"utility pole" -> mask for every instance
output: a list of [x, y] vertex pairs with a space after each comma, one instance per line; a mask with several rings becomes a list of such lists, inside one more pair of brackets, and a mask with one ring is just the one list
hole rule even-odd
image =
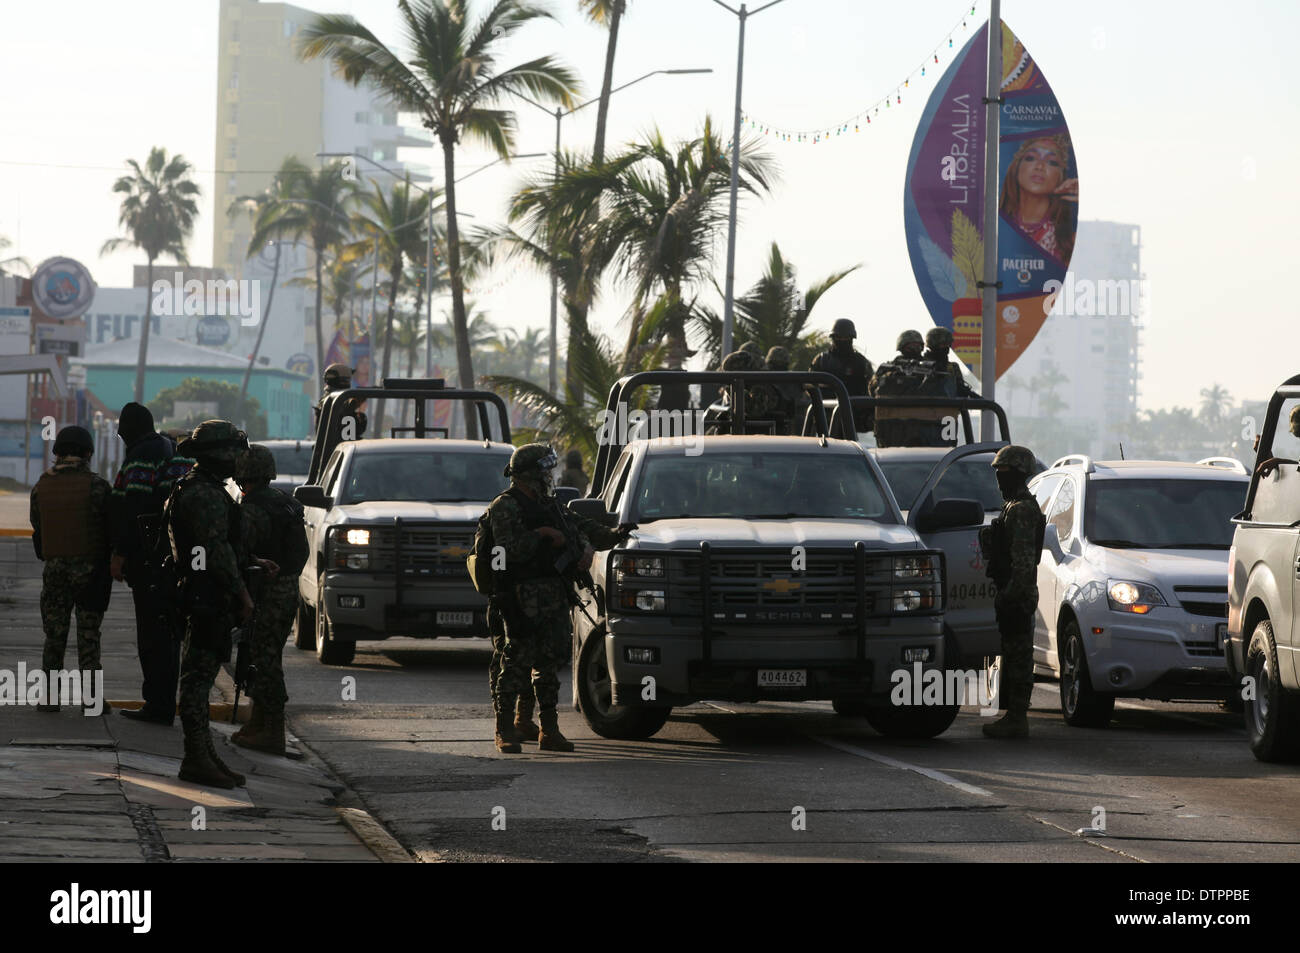
[[[985, 97], [984, 208], [983, 226], [984, 280], [980, 282], [982, 301], [980, 393], [986, 399], [995, 400], [997, 331], [998, 255], [999, 146], [1001, 101], [1000, 92], [1002, 70], [1000, 0], [990, 0], [990, 13], [988, 24], [987, 84]], [[992, 412], [984, 411], [981, 416], [980, 439], [991, 440], [994, 426]]]

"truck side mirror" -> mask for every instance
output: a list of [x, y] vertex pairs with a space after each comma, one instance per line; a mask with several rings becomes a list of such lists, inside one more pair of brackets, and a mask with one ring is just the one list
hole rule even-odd
[[304, 507], [311, 507], [327, 509], [331, 508], [333, 504], [333, 498], [325, 495], [324, 488], [318, 485], [308, 484], [295, 488], [293, 495]]
[[576, 514], [591, 519], [606, 526], [613, 527], [617, 525], [617, 514], [607, 511], [602, 499], [596, 498], [584, 498], [571, 500], [567, 507]]
[[977, 500], [949, 498], [940, 500], [918, 514], [915, 527], [921, 532], [978, 527], [983, 525], [985, 512], [981, 503]]

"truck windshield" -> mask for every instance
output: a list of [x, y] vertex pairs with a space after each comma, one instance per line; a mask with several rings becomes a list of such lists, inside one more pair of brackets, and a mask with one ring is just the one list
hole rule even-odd
[[653, 455], [648, 458], [634, 498], [637, 522], [686, 517], [756, 519], [833, 518], [884, 519], [893, 522], [885, 494], [863, 457], [837, 454], [711, 451], [699, 457]]
[[507, 487], [509, 481], [502, 473], [507, 457], [501, 454], [431, 453], [391, 452], [354, 453], [341, 492], [336, 493], [336, 503], [347, 504], [374, 501], [409, 502], [441, 502], [490, 501]]
[[[978, 500], [985, 510], [1000, 510], [1003, 504], [992, 467], [990, 454], [979, 454], [960, 459], [948, 468], [938, 482], [933, 496], [936, 500], [952, 498]], [[877, 456], [877, 461], [901, 509], [909, 509], [915, 501], [937, 460], [893, 460]]]
[[295, 446], [291, 445], [270, 448], [274, 460], [277, 475], [281, 477], [289, 475], [303, 475], [309, 473], [313, 447], [312, 442], [305, 442]]
[[1085, 537], [1095, 544], [1115, 548], [1162, 549], [1230, 549], [1235, 525], [1229, 520], [1242, 508], [1248, 484], [1247, 480], [1219, 481], [1196, 479], [1125, 479], [1121, 480], [1090, 480], [1085, 505]]

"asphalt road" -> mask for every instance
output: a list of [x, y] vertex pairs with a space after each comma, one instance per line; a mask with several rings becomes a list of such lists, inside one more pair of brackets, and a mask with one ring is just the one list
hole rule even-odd
[[[1262, 765], [1249, 752], [1240, 718], [1210, 706], [1121, 701], [1109, 730], [1071, 729], [1059, 717], [1056, 682], [1037, 683], [1029, 741], [985, 740], [977, 709], [965, 709], [949, 732], [929, 742], [900, 742], [881, 738], [861, 719], [835, 716], [828, 703], [702, 704], [676, 710], [667, 726], [649, 742], [618, 742], [596, 737], [569, 704], [568, 671], [562, 673], [561, 728], [578, 746], [573, 754], [542, 753], [530, 745], [519, 755], [498, 755], [492, 743], [492, 718], [487, 693], [487, 640], [403, 640], [362, 644], [351, 667], [324, 667], [311, 652], [284, 649], [293, 730], [358, 793], [371, 812], [411, 851], [424, 860], [800, 861], [804, 860], [1134, 862], [1294, 861], [1300, 858], [1300, 800], [1293, 796], [1300, 765]], [[1107, 836], [1077, 836], [1099, 819]]]

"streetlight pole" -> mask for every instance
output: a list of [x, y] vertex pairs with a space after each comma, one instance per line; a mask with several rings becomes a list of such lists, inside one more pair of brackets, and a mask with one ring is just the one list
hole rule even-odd
[[[981, 320], [981, 396], [993, 401], [995, 392], [997, 338], [998, 252], [997, 244], [998, 216], [1000, 115], [1001, 105], [1000, 91], [1002, 71], [1000, 0], [992, 0], [988, 25], [987, 88], [985, 98], [985, 161], [983, 222], [984, 278], [980, 285], [982, 299]], [[981, 440], [989, 440], [993, 431], [993, 414], [985, 410], [981, 416]]]
[[[554, 252], [552, 248], [551, 281], [549, 320], [548, 388], [551, 394], [557, 393], [558, 333], [558, 267], [554, 260]], [[558, 182], [561, 145], [561, 127], [562, 119], [601, 100], [599, 96], [565, 111], [557, 106], [553, 112], [547, 107], [521, 94], [517, 94], [521, 99], [554, 116], [556, 126], [553, 176]], [[713, 73], [712, 68], [692, 68], [688, 69], [664, 69], [652, 71], [610, 90], [610, 96], [655, 75], [679, 75]]]
[[734, 111], [733, 142], [731, 162], [727, 259], [727, 267], [724, 296], [724, 309], [721, 353], [725, 357], [731, 350], [734, 315], [734, 293], [740, 142], [745, 26], [748, 18], [784, 0], [772, 0], [750, 12], [743, 2], [738, 10], [719, 0], [712, 0], [739, 18], [739, 31]]

